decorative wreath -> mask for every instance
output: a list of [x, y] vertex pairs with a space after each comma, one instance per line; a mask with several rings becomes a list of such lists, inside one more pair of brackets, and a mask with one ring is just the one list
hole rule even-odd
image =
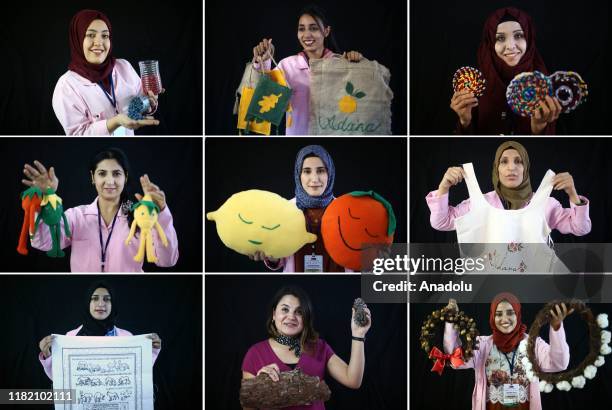
[[[479, 334], [474, 319], [469, 317], [462, 311], [457, 312], [457, 310], [446, 307], [433, 311], [426, 319], [421, 328], [420, 342], [423, 349], [434, 362], [434, 366], [431, 370], [436, 372], [441, 375], [445, 366], [448, 361], [456, 367], [469, 360], [473, 355], [473, 351], [478, 349], [477, 337]], [[453, 326], [458, 333], [462, 346], [457, 347], [451, 354], [446, 354], [435, 346], [431, 346], [432, 342], [437, 334], [437, 328], [441, 323], [444, 327], [444, 322], [453, 323]]]
[[[611, 332], [604, 330], [608, 325], [608, 314], [599, 314], [596, 319], [591, 310], [581, 301], [575, 300], [567, 301], [554, 301], [547, 304], [537, 315], [529, 331], [529, 337], [519, 343], [519, 351], [526, 352], [527, 356], [521, 359], [526, 371], [526, 377], [533, 381], [540, 381], [540, 391], [550, 393], [556, 386], [557, 390], [568, 391], [573, 387], [578, 388], [583, 388], [587, 379], [594, 379], [598, 368], [605, 363], [604, 356], [612, 352], [609, 344], [611, 340]], [[586, 321], [589, 329], [590, 341], [590, 351], [586, 358], [575, 368], [561, 373], [543, 373], [535, 357], [535, 350], [536, 340], [539, 335], [541, 327], [550, 322], [551, 317], [550, 312], [556, 304], [564, 303], [574, 309], [576, 313]]]

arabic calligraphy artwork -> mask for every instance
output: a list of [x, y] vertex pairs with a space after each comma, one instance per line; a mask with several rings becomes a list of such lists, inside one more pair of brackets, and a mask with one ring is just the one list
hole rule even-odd
[[53, 381], [53, 389], [76, 389], [76, 404], [55, 404], [55, 410], [144, 410], [153, 409], [152, 378], [152, 341], [144, 335], [121, 337], [92, 337], [55, 335], [52, 347]]

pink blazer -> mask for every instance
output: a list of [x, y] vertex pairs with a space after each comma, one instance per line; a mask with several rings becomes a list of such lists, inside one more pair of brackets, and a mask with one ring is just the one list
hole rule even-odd
[[[45, 372], [49, 379], [53, 380], [52, 373], [52, 355], [45, 359], [41, 351], [39, 354], [39, 360], [41, 363]], [[133, 334], [126, 330], [116, 327], [117, 336], [133, 336]], [[161, 350], [161, 349], [152, 348], [152, 360], [153, 364], [154, 364]], [[65, 336], [76, 336], [82, 327], [82, 325], [77, 328], [68, 332]]]
[[[106, 96], [104, 91], [96, 84], [74, 72], [69, 70], [59, 78], [53, 94], [52, 105], [58, 119], [67, 135], [91, 135], [106, 136], [110, 135], [105, 121], [117, 115], [113, 106]], [[141, 79], [129, 62], [122, 59], [117, 59], [112, 74], [117, 102], [117, 109], [121, 114], [133, 97], [141, 94]], [[134, 131], [123, 128], [125, 135], [134, 135]]]

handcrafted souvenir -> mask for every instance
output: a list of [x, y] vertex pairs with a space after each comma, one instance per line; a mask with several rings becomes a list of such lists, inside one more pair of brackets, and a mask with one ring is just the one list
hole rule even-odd
[[129, 234], [125, 241], [126, 247], [135, 235], [136, 227], [140, 229], [139, 241], [140, 241], [138, 252], [133, 259], [138, 262], [142, 262], [146, 253], [147, 261], [151, 263], [157, 262], [153, 240], [152, 232], [155, 227], [163, 245], [167, 248], [168, 242], [166, 235], [158, 222], [158, 214], [160, 211], [159, 207], [153, 202], [151, 196], [147, 194], [143, 196], [140, 201], [131, 206], [131, 210], [133, 211], [134, 217]]
[[[555, 387], [559, 390], [569, 391], [572, 387], [577, 388], [583, 388], [587, 379], [593, 379], [597, 371], [597, 367], [601, 367], [605, 362], [603, 355], [609, 354], [612, 350], [609, 345], [611, 338], [611, 331], [602, 330], [608, 327], [608, 314], [600, 314], [596, 318], [586, 304], [578, 300], [568, 300], [564, 301], [554, 301], [547, 304], [537, 315], [529, 331], [529, 337], [519, 343], [519, 351], [528, 353], [522, 362], [526, 372], [526, 376], [531, 382], [540, 381], [540, 391], [550, 393]], [[589, 353], [578, 365], [571, 369], [558, 373], [546, 373], [542, 371], [535, 355], [535, 349], [536, 341], [539, 336], [541, 327], [550, 322], [551, 316], [550, 312], [555, 306], [564, 303], [586, 322], [589, 332]]]
[[327, 208], [322, 218], [321, 233], [326, 251], [337, 264], [358, 271], [362, 269], [362, 251], [374, 245], [392, 244], [396, 223], [395, 216], [391, 204], [378, 194], [373, 191], [355, 191], [334, 199]]
[[297, 208], [295, 204], [274, 193], [260, 190], [249, 190], [234, 194], [216, 211], [207, 213], [207, 219], [216, 222], [217, 232], [221, 240], [227, 247], [245, 255], [252, 255], [259, 251], [270, 257], [281, 258], [292, 255], [307, 243], [312, 243], [316, 241], [316, 235], [306, 232], [304, 214]]
[[477, 69], [469, 66], [465, 66], [460, 68], [454, 73], [452, 81], [453, 89], [454, 92], [465, 90], [467, 90], [473, 93], [475, 97], [480, 97], [483, 95], [486, 88], [486, 81], [482, 73]]
[[[479, 334], [474, 319], [469, 317], [462, 311], [457, 312], [457, 310], [449, 307], [445, 307], [441, 309], [433, 311], [426, 319], [421, 328], [420, 342], [423, 349], [434, 362], [434, 367], [430, 370], [436, 372], [441, 375], [447, 363], [451, 364], [455, 367], [459, 366], [470, 359], [473, 355], [474, 350], [478, 350], [478, 344], [477, 337]], [[432, 345], [441, 326], [442, 333], [446, 322], [452, 323], [461, 341], [461, 346], [457, 347], [451, 354], [444, 354], [443, 349]]]
[[507, 102], [511, 109], [517, 114], [524, 117], [531, 117], [541, 101], [545, 99], [545, 96], [553, 96], [553, 88], [551, 79], [539, 71], [532, 72], [524, 72], [517, 75], [513, 79], [509, 84], [506, 90], [506, 94]]
[[571, 71], [557, 71], [550, 76], [552, 84], [554, 95], [561, 104], [563, 113], [568, 113], [576, 109], [580, 105], [585, 102], [588, 94], [588, 87], [579, 74]]
[[37, 186], [32, 186], [21, 193], [21, 204], [24, 211], [24, 218], [20, 235], [17, 248], [17, 252], [23, 255], [28, 255], [28, 250], [27, 245], [28, 237], [34, 236], [36, 214], [40, 213], [42, 197], [43, 197], [42, 191]]
[[66, 237], [71, 237], [71, 234], [68, 222], [64, 213], [61, 198], [50, 188], [48, 188], [43, 196], [40, 206], [41, 206], [41, 211], [36, 220], [34, 232], [36, 232], [41, 221], [48, 225], [52, 242], [52, 249], [46, 252], [49, 257], [64, 257], [65, 253], [61, 248], [61, 230], [60, 223], [62, 219], [64, 223], [64, 229]]
[[272, 409], [287, 408], [285, 407], [308, 405], [318, 401], [328, 401], [332, 393], [324, 380], [320, 380], [318, 377], [306, 375], [298, 368], [294, 370], [280, 373], [278, 381], [273, 381], [268, 374], [263, 373], [253, 378], [242, 380], [240, 391], [240, 402], [243, 408]]

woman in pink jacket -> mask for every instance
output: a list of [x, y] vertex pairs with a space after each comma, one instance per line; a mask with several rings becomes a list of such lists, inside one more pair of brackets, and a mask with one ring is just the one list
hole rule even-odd
[[[472, 397], [472, 410], [502, 410], [508, 408], [520, 410], [541, 410], [539, 382], [530, 382], [526, 375], [526, 370], [521, 361], [527, 354], [518, 348], [519, 343], [528, 337], [525, 326], [521, 320], [521, 306], [517, 297], [510, 293], [501, 293], [494, 297], [490, 307], [489, 324], [494, 334], [487, 336], [478, 336], [478, 350], [474, 350], [474, 356], [457, 369], [473, 368], [475, 372], [475, 385]], [[543, 372], [557, 372], [565, 370], [569, 363], [570, 355], [562, 322], [566, 316], [572, 313], [573, 309], [568, 311], [565, 304], [556, 305], [554, 311], [550, 310], [551, 318], [549, 335], [550, 345], [539, 337], [536, 339], [535, 356]], [[446, 323], [444, 335], [444, 349], [448, 355], [459, 345], [458, 336], [451, 323]], [[448, 307], [459, 311], [456, 301], [450, 299]]]
[[[128, 236], [133, 219], [130, 196], [126, 185], [130, 176], [128, 158], [122, 151], [116, 148], [109, 148], [93, 156], [90, 162], [90, 180], [98, 195], [91, 204], [70, 208], [65, 211], [71, 234], [71, 238], [64, 235], [63, 221], [61, 225], [61, 248], [72, 247], [70, 264], [72, 272], [142, 272], [143, 262], [133, 261], [139, 246], [138, 236], [126, 246], [124, 242]], [[159, 208], [158, 221], [168, 240], [168, 246], [163, 246], [156, 230], [152, 231], [157, 266], [166, 267], [174, 266], [178, 259], [178, 241], [171, 214], [166, 202], [166, 194], [145, 175], [139, 177], [144, 195], [148, 194]], [[24, 173], [27, 179], [21, 180], [26, 186], [38, 186], [44, 193], [49, 187], [56, 193], [59, 181], [52, 166], [48, 170], [42, 163], [35, 161], [34, 166], [24, 164]], [[53, 246], [48, 226], [41, 223], [31, 239], [31, 243], [34, 248], [47, 251]], [[143, 199], [141, 194], [134, 194], [137, 200]]]
[[[79, 327], [68, 332], [66, 336], [132, 336], [132, 333], [126, 330], [118, 328], [115, 324], [118, 312], [113, 290], [106, 282], [95, 282], [89, 289], [87, 293], [88, 308], [83, 313], [83, 322]], [[51, 346], [54, 336], [50, 335], [45, 337], [40, 341], [39, 346], [40, 350], [39, 359], [48, 377], [53, 381]], [[161, 340], [156, 333], [152, 333], [146, 336], [152, 340], [152, 363], [155, 362], [161, 350]]]
[[[305, 8], [299, 14], [297, 37], [303, 50], [296, 55], [282, 59], [278, 64], [293, 92], [291, 98], [292, 116], [287, 118], [286, 135], [307, 135], [309, 127], [310, 73], [310, 59], [331, 58], [339, 48], [336, 43], [328, 20], [323, 10], [313, 5]], [[263, 39], [258, 45], [253, 48], [253, 63], [263, 62], [264, 69], [271, 70], [270, 60], [274, 53], [274, 47], [271, 39]], [[362, 55], [356, 51], [352, 51], [343, 54], [348, 61], [358, 62], [362, 59]], [[256, 69], [260, 66], [255, 64]]]
[[[140, 120], [133, 120], [124, 113], [132, 98], [141, 93], [141, 79], [127, 60], [115, 59], [112, 55], [112, 28], [109, 19], [101, 12], [94, 10], [82, 10], [73, 16], [69, 29], [69, 39], [71, 58], [68, 71], [59, 78], [54, 91], [52, 103], [57, 117], [67, 135], [134, 135], [134, 130], [144, 126], [158, 125], [159, 121], [150, 116]], [[152, 107], [157, 107], [157, 97], [149, 92], [149, 97]]]
[[[484, 195], [488, 203], [497, 209], [520, 209], [527, 206], [533, 194], [529, 173], [530, 164], [527, 150], [519, 143], [515, 141], [506, 141], [498, 147], [495, 156], [492, 176], [494, 190]], [[578, 195], [572, 176], [566, 172], [555, 174], [553, 181], [554, 189], [565, 191], [569, 198], [570, 208], [565, 208], [553, 197], [548, 197], [546, 209], [546, 220], [551, 230], [556, 229], [564, 234], [570, 233], [579, 236], [587, 235], [591, 229], [591, 221], [589, 217], [589, 202], [586, 197]], [[444, 175], [437, 190], [431, 192], [425, 197], [431, 212], [430, 219], [431, 226], [436, 230], [445, 231], [451, 231], [455, 229], [454, 220], [470, 212], [470, 199], [465, 200], [455, 207], [449, 205], [449, 193], [450, 188], [462, 182], [465, 176], [463, 168], [459, 167], [450, 167]]]

